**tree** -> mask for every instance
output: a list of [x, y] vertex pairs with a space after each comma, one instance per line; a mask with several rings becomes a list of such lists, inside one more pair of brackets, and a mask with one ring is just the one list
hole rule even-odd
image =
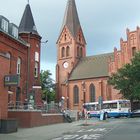
[[49, 70], [44, 71], [42, 70], [41, 69], [40, 77], [41, 81], [42, 93], [42, 99], [48, 102], [48, 103], [55, 100], [55, 85], [53, 81], [54, 81], [50, 76], [52, 75]]
[[140, 99], [140, 53], [136, 53], [134, 58], [132, 59], [130, 64], [127, 64], [125, 65], [116, 72], [118, 73], [113, 73], [109, 78], [108, 82], [109, 84], [114, 86], [115, 89], [119, 90], [123, 97], [130, 100], [131, 102], [131, 108], [133, 111], [133, 101], [136, 100], [134, 101], [139, 101]]

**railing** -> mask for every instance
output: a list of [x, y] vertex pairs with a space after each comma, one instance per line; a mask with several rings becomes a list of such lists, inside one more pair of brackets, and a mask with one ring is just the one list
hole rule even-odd
[[16, 102], [15, 104], [12, 102], [11, 101], [8, 105], [8, 110], [11, 111], [26, 111], [24, 112], [29, 111], [38, 111], [45, 115], [46, 114], [54, 114], [59, 113], [64, 114], [63, 110], [64, 111], [65, 110], [65, 112], [69, 113], [69, 115], [70, 117], [76, 119], [74, 120], [78, 120], [77, 116], [78, 112], [79, 111], [75, 110], [63, 109], [61, 107], [60, 108], [58, 103], [53, 103], [47, 104], [37, 105], [29, 103], [24, 104], [21, 102]]
[[57, 103], [45, 104], [39, 105], [28, 103], [24, 104], [26, 103], [23, 104], [22, 102], [17, 102], [14, 104], [13, 102], [9, 102], [11, 103], [8, 103], [8, 110], [10, 111], [14, 110], [15, 112], [15, 110], [26, 111], [41, 111], [43, 113], [60, 113], [61, 111], [60, 110], [62, 109], [60, 109], [58, 104]]

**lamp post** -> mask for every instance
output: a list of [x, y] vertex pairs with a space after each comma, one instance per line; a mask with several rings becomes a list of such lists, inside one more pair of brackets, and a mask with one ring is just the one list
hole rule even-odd
[[68, 80], [66, 83], [66, 90], [67, 100], [66, 98], [67, 104], [67, 109], [69, 109], [69, 91], [68, 87], [69, 89], [68, 84]]
[[[45, 44], [48, 43], [48, 40], [40, 42], [41, 44]], [[47, 94], [45, 94], [45, 99], [46, 105], [47, 107]]]
[[27, 48], [28, 46], [27, 55], [27, 80], [26, 93], [26, 99], [28, 99], [29, 86], [30, 72], [30, 51], [31, 47], [30, 38], [32, 33], [31, 31], [28, 35], [27, 42]]

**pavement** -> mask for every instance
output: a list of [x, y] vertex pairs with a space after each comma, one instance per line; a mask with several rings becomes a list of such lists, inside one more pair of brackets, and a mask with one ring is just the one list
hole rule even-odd
[[92, 119], [84, 120], [75, 121], [71, 123], [64, 123], [49, 125], [37, 127], [31, 128], [19, 128], [18, 131], [19, 132], [7, 134], [0, 134], [0, 140], [52, 140], [52, 139], [57, 137], [63, 134], [67, 133], [67, 134], [78, 130], [82, 128], [87, 125], [96, 125], [107, 121], [99, 121], [99, 119], [97, 118], [90, 118]]

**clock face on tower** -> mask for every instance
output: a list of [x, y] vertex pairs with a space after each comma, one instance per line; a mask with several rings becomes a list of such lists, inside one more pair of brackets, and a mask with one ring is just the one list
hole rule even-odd
[[63, 65], [64, 68], [68, 68], [69, 65], [68, 62], [64, 62]]

